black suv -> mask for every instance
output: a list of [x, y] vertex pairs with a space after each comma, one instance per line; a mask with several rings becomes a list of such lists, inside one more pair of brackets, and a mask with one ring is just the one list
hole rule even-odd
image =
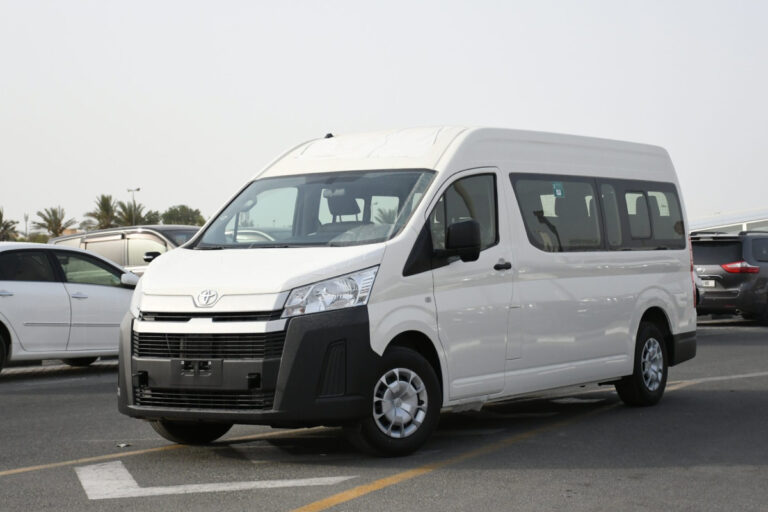
[[700, 232], [692, 234], [693, 260], [695, 269], [702, 281], [698, 309], [698, 314], [726, 313], [740, 314], [745, 318], [759, 320], [763, 323], [768, 323], [768, 232], [752, 231], [745, 231], [738, 234], [728, 234]]

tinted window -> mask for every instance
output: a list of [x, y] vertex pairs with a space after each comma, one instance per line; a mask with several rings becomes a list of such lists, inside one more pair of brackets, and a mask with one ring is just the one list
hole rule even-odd
[[114, 286], [121, 286], [120, 273], [115, 269], [110, 268], [105, 264], [96, 260], [80, 254], [65, 252], [57, 252], [56, 256], [62, 268], [67, 282], [74, 283]]
[[753, 255], [754, 259], [761, 262], [768, 262], [768, 238], [764, 239], [754, 239], [752, 243], [752, 247]]
[[485, 174], [459, 179], [450, 186], [439, 200], [430, 216], [430, 225], [434, 249], [444, 249], [447, 226], [462, 221], [474, 219], [479, 223], [481, 234], [481, 250], [496, 244], [498, 240], [495, 175]]
[[125, 265], [125, 256], [124, 252], [125, 242], [121, 237], [120, 239], [102, 240], [87, 240], [86, 243], [85, 249], [92, 251], [120, 265]]
[[684, 235], [684, 229], [682, 219], [682, 215], [677, 197], [673, 192], [666, 192], [650, 189], [647, 194], [648, 206], [654, 238], [658, 240], [673, 240], [682, 238]]
[[532, 244], [540, 249], [552, 252], [593, 250], [601, 247], [602, 243], [598, 212], [595, 200], [596, 196], [592, 180], [563, 177], [520, 177], [514, 181], [514, 188], [528, 236]]
[[646, 239], [651, 237], [651, 228], [648, 207], [648, 202], [644, 193], [640, 192], [627, 192], [625, 195], [626, 212], [628, 216], [630, 230], [630, 234], [633, 239]]
[[694, 241], [692, 244], [694, 263], [696, 265], [719, 265], [739, 261], [743, 259], [742, 254], [742, 245], [740, 241], [717, 242], [698, 242]]
[[43, 251], [7, 251], [0, 253], [0, 280], [13, 281], [26, 281], [49, 282], [56, 281], [55, 275], [47, 256]]
[[145, 253], [150, 252], [158, 252], [163, 253], [167, 251], [167, 248], [165, 243], [155, 237], [149, 236], [144, 237], [130, 238], [128, 240], [128, 266], [142, 266], [147, 264], [144, 260]]

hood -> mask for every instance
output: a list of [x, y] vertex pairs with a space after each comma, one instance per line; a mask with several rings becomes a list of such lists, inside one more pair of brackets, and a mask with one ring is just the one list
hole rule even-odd
[[142, 290], [145, 295], [176, 295], [195, 296], [205, 289], [216, 290], [219, 296], [273, 294], [290, 290], [294, 288], [380, 264], [385, 250], [385, 244], [341, 247], [273, 248], [198, 250], [180, 248], [166, 253], [153, 261], [142, 277]]

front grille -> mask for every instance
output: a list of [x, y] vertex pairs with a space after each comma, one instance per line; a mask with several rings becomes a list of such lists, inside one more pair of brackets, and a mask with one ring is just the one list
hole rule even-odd
[[209, 318], [214, 322], [235, 322], [264, 321], [277, 320], [281, 318], [282, 310], [274, 311], [240, 312], [141, 312], [141, 320], [146, 321], [179, 322], [187, 322], [193, 318]]
[[134, 390], [135, 404], [141, 406], [167, 407], [174, 408], [225, 409], [271, 409], [274, 401], [274, 392], [232, 391], [211, 391], [168, 389], [157, 389], [142, 387]]
[[134, 332], [132, 336], [132, 355], [139, 357], [167, 358], [228, 359], [254, 359], [277, 358], [281, 357], [285, 338], [285, 331], [266, 333], [223, 333], [201, 334], [153, 333]]

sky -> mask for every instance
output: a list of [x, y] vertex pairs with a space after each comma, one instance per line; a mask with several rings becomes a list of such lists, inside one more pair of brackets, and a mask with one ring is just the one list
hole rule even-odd
[[59, 205], [79, 223], [101, 193], [130, 201], [129, 188], [141, 187], [135, 200], [160, 213], [172, 205], [187, 204], [209, 218], [253, 175], [284, 151], [309, 139], [335, 134], [417, 126], [452, 125], [487, 126], [576, 134], [660, 145], [669, 151], [678, 173], [689, 218], [768, 209], [768, 29], [768, 1], [546, 1], [256, 1], [60, 1], [0, 0], [0, 207], [23, 233], [25, 212], [34, 222], [38, 210]]

